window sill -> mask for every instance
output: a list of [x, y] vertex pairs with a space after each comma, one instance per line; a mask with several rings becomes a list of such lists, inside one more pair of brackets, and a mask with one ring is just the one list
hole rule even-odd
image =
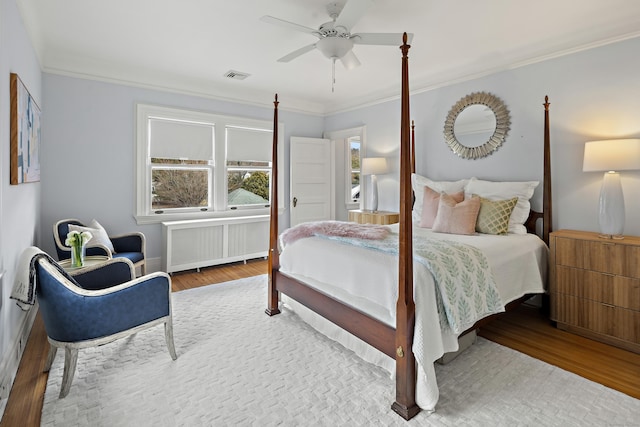
[[[151, 224], [158, 224], [163, 222], [205, 219], [224, 218], [253, 217], [253, 216], [270, 215], [270, 208], [258, 208], [256, 209], [238, 209], [215, 212], [198, 212], [184, 213], [166, 214], [144, 215], [136, 215], [134, 216], [138, 225]], [[284, 212], [285, 208], [278, 208], [278, 214], [280, 215]]]

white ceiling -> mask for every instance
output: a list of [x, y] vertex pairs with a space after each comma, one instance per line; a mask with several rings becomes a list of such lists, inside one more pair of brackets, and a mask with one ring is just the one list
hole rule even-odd
[[[16, 0], [43, 69], [47, 72], [165, 89], [261, 105], [270, 105], [277, 92], [283, 109], [325, 114], [397, 96], [400, 83], [400, 50], [392, 46], [355, 45], [354, 50], [362, 65], [349, 72], [336, 62], [336, 84], [333, 93], [331, 60], [314, 50], [288, 63], [276, 62], [280, 57], [317, 40], [314, 36], [261, 22], [260, 16], [270, 15], [313, 28], [330, 20], [326, 11], [328, 0]], [[640, 36], [640, 0], [372, 0], [374, 4], [350, 32], [410, 32], [415, 35], [409, 53], [411, 90], [415, 92], [616, 41]], [[223, 76], [229, 69], [250, 74], [246, 80], [231, 80]]]

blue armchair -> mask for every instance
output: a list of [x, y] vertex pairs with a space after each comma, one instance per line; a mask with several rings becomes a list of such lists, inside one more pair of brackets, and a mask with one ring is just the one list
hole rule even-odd
[[[86, 256], [99, 255], [116, 258], [125, 258], [130, 260], [136, 267], [140, 267], [141, 276], [146, 274], [146, 240], [144, 234], [140, 232], [134, 232], [113, 236], [107, 236], [113, 246], [113, 251], [108, 247], [103, 244], [95, 244], [90, 242], [86, 249]], [[76, 219], [64, 219], [55, 223], [53, 227], [53, 233], [58, 259], [59, 261], [71, 258], [71, 248], [64, 243], [68, 234], [70, 225], [75, 225], [83, 227], [88, 227], [80, 221]]]
[[173, 338], [171, 299], [171, 279], [166, 273], [159, 272], [136, 278], [133, 264], [125, 258], [114, 258], [96, 266], [80, 270], [72, 276], [67, 273], [48, 256], [42, 256], [35, 261], [37, 299], [50, 346], [44, 372], [49, 371], [59, 347], [65, 350], [64, 372], [59, 397], [64, 398], [69, 392], [75, 371], [79, 349], [102, 345], [160, 324], [164, 324], [166, 344], [173, 360], [177, 359]]

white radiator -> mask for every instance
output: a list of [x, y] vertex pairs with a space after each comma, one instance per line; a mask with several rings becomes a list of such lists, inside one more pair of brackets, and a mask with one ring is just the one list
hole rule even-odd
[[258, 216], [163, 222], [163, 249], [162, 268], [166, 273], [190, 269], [198, 269], [202, 267], [268, 256], [270, 219], [268, 214]]

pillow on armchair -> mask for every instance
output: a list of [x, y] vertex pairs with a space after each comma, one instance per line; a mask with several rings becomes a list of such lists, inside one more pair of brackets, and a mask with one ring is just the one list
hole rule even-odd
[[107, 247], [112, 253], [115, 253], [114, 247], [112, 242], [109, 237], [105, 229], [99, 224], [97, 220], [93, 219], [90, 223], [88, 227], [81, 226], [72, 224], [69, 225], [69, 231], [76, 231], [81, 232], [86, 231], [92, 234], [92, 238], [87, 242], [87, 246], [100, 245]]

